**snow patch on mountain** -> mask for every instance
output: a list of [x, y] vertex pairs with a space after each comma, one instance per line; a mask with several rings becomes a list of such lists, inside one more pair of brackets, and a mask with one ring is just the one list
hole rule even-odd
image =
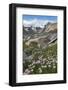
[[23, 20], [23, 23], [24, 27], [32, 27], [30, 26], [35, 27], [37, 27], [44, 28], [44, 24], [45, 26], [48, 22], [53, 23], [57, 23], [55, 21], [47, 20], [34, 19], [32, 20]]

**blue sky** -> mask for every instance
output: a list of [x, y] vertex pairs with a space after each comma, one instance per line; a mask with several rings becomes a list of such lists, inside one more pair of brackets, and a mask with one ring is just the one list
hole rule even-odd
[[23, 19], [28, 21], [31, 20], [35, 19], [42, 20], [46, 20], [57, 21], [57, 16], [48, 16], [36, 15], [23, 15]]

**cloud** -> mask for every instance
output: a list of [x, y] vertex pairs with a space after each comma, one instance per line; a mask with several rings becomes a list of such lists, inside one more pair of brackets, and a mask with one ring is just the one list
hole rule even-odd
[[48, 22], [52, 23], [55, 23], [57, 21], [52, 20], [54, 21], [50, 20], [42, 20], [38, 19], [35, 19], [31, 20], [23, 20], [23, 25], [29, 27], [29, 26], [40, 27], [44, 27], [44, 24], [45, 26]]

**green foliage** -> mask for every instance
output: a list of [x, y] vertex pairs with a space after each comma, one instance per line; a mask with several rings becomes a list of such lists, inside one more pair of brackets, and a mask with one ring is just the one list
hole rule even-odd
[[[56, 43], [51, 45], [46, 48], [42, 49], [44, 48], [39, 48], [36, 42], [31, 42], [29, 46], [26, 45], [24, 41], [23, 44], [23, 46], [26, 54], [28, 55], [32, 55], [33, 56], [33, 60], [32, 58], [31, 63], [27, 62], [23, 65], [23, 71], [25, 71], [25, 69], [29, 68], [28, 65], [32, 64], [34, 60], [35, 62], [40, 59], [37, 57], [42, 56], [43, 56], [42, 59], [44, 58], [49, 61], [51, 60], [52, 62], [53, 58], [55, 61], [57, 58], [57, 44]], [[42, 67], [44, 68], [40, 67], [42, 66], [41, 62], [40, 64], [34, 64], [35, 68], [34, 66], [32, 73], [31, 71], [31, 74], [41, 74], [39, 72], [39, 68], [41, 68], [42, 70], [42, 74], [55, 73], [57, 73], [57, 63], [54, 63], [55, 64], [55, 68], [53, 68], [53, 62], [49, 65], [51, 65], [51, 67], [48, 67], [48, 64], [47, 67]], [[46, 64], [45, 62], [44, 66], [46, 65]]]
[[55, 58], [57, 57], [57, 44], [54, 45], [50, 46], [43, 50], [43, 57], [47, 58], [48, 60], [48, 57], [52, 58], [50, 57]]

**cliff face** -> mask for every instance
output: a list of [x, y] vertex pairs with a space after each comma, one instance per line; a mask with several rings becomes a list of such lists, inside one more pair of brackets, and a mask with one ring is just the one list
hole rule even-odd
[[56, 32], [57, 32], [57, 23], [54, 23], [47, 25], [46, 32], [51, 32], [49, 31]]

